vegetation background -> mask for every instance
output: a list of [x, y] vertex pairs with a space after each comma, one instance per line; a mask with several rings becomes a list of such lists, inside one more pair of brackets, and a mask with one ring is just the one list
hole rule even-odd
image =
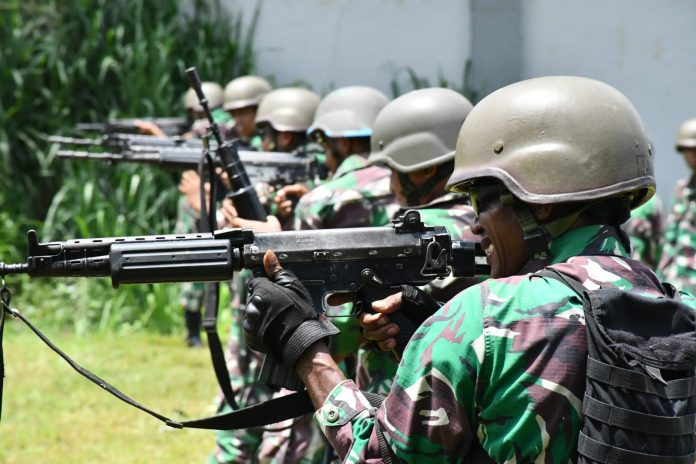
[[[0, 262], [22, 262], [26, 257], [26, 230], [37, 228], [40, 240], [60, 240], [84, 237], [172, 233], [176, 219], [177, 179], [153, 167], [63, 162], [55, 159], [55, 149], [45, 141], [47, 134], [70, 134], [77, 122], [103, 122], [114, 117], [184, 116], [181, 98], [188, 87], [184, 69], [195, 65], [202, 79], [225, 83], [234, 77], [254, 72], [253, 39], [255, 20], [243, 31], [241, 17], [231, 17], [216, 0], [0, 0]], [[143, 402], [173, 417], [210, 415], [216, 388], [209, 357], [204, 350], [187, 350], [183, 342], [183, 327], [178, 285], [125, 286], [113, 291], [108, 279], [35, 279], [11, 275], [6, 281], [13, 294], [12, 303], [78, 361]], [[124, 405], [77, 375], [18, 321], [9, 320], [5, 338], [6, 352], [5, 405], [0, 430], [0, 462], [119, 462], [202, 462], [214, 444], [212, 432], [171, 431], [139, 412]]]
[[[254, 71], [253, 37], [255, 20], [247, 31], [242, 30], [242, 17], [230, 17], [216, 0], [39, 0], [0, 2], [0, 184], [0, 261], [18, 262], [26, 258], [26, 229], [37, 228], [40, 240], [65, 240], [70, 238], [171, 233], [176, 219], [177, 178], [154, 167], [71, 162], [55, 160], [55, 149], [44, 140], [48, 134], [68, 134], [77, 122], [104, 122], [112, 117], [184, 116], [181, 99], [188, 86], [184, 68], [196, 66], [202, 79], [223, 83]], [[177, 285], [129, 286], [113, 291], [108, 280], [29, 280], [13, 276], [8, 280], [17, 303], [30, 318], [82, 333], [89, 328], [112, 333], [143, 328], [167, 334], [181, 325]], [[103, 298], [111, 292], [113, 299]]]

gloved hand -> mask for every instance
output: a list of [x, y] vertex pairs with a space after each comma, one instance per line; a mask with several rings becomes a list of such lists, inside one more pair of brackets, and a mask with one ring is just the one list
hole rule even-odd
[[270, 278], [254, 278], [249, 283], [249, 296], [246, 307], [243, 326], [248, 346], [255, 350], [269, 354], [293, 368], [302, 354], [314, 343], [326, 337], [339, 333], [338, 329], [323, 316], [319, 316], [314, 308], [308, 291], [293, 273], [281, 268], [274, 253], [269, 250], [264, 257], [264, 267]]

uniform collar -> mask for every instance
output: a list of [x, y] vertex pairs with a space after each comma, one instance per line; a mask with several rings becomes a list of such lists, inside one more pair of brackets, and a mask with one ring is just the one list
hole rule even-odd
[[366, 167], [367, 154], [353, 154], [346, 157], [338, 167], [334, 173], [333, 178], [337, 178], [346, 174], [353, 171]]
[[551, 257], [545, 260], [530, 260], [521, 268], [519, 275], [536, 272], [552, 264], [565, 262], [572, 257], [586, 255], [607, 255], [629, 258], [629, 240], [626, 234], [618, 228], [612, 226], [592, 225], [570, 230], [551, 241], [549, 249]]

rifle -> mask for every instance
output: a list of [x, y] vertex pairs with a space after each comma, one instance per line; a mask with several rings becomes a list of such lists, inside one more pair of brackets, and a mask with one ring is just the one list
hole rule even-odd
[[137, 132], [136, 121], [151, 122], [157, 125], [168, 135], [179, 135], [184, 133], [190, 128], [191, 124], [190, 119], [183, 117], [164, 117], [162, 118], [129, 118], [111, 119], [104, 123], [80, 123], [76, 124], [76, 129], [87, 131], [97, 131], [105, 134], [113, 132]]
[[[307, 288], [318, 312], [325, 312], [325, 299], [329, 294], [348, 293], [357, 295], [357, 301], [371, 301], [399, 291], [403, 284], [419, 286], [449, 275], [464, 277], [488, 274], [488, 267], [476, 258], [485, 256], [477, 242], [452, 240], [445, 226], [425, 226], [416, 210], [410, 210], [387, 226], [375, 227], [257, 233], [247, 229], [226, 229], [208, 233], [135, 237], [90, 238], [58, 242], [39, 243], [35, 231], [28, 231], [28, 252], [26, 264], [0, 264], [0, 275], [25, 273], [33, 277], [110, 277], [114, 287], [125, 284], [179, 282], [206, 282], [230, 280], [236, 270], [249, 269], [256, 275], [264, 275], [263, 254], [270, 249], [275, 251], [284, 268], [291, 270]], [[270, 385], [298, 389], [302, 385], [295, 372], [267, 357], [259, 379]]]
[[[325, 171], [319, 164], [314, 157], [300, 156], [287, 153], [277, 152], [238, 151], [239, 158], [244, 167], [252, 185], [265, 181], [276, 189], [296, 183], [304, 183], [322, 176]], [[56, 153], [57, 158], [76, 160], [95, 160], [114, 163], [129, 163], [152, 164], [168, 170], [197, 170], [201, 156], [201, 148], [141, 146], [132, 146], [120, 153], [65, 150], [60, 149]], [[217, 165], [222, 166], [222, 162], [218, 156], [214, 156], [213, 160]]]
[[188, 139], [178, 136], [166, 137], [166, 138], [149, 135], [121, 133], [106, 133], [98, 138], [80, 138], [55, 135], [47, 137], [48, 142], [52, 143], [82, 146], [99, 146], [103, 148], [124, 150], [134, 146], [171, 147], [186, 147], [195, 148], [202, 150], [204, 142], [200, 139]]

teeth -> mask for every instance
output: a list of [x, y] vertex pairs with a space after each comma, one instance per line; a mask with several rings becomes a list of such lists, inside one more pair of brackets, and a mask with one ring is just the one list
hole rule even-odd
[[487, 257], [493, 254], [494, 250], [494, 245], [492, 244], [490, 244], [484, 251]]

